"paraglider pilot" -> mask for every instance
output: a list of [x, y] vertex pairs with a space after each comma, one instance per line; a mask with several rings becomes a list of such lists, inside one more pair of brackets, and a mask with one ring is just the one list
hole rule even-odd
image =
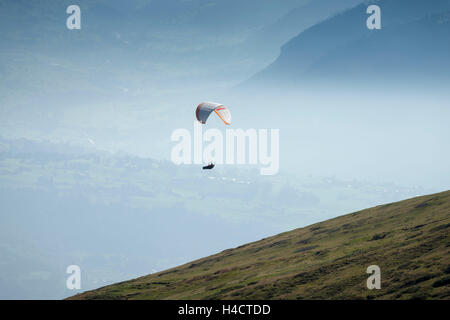
[[203, 167], [203, 170], [208, 169], [213, 169], [215, 165], [214, 165], [211, 161], [208, 165]]

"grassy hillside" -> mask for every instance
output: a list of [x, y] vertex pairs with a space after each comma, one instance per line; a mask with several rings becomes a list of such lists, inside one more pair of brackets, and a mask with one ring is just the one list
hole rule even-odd
[[[165, 271], [91, 291], [72, 297], [74, 299], [428, 299], [450, 299], [450, 240], [449, 236], [450, 218], [450, 190], [442, 193], [419, 197], [399, 202], [379, 206], [350, 214], [251, 243]], [[374, 264], [381, 268], [381, 290], [368, 290], [366, 286], [366, 268]]]

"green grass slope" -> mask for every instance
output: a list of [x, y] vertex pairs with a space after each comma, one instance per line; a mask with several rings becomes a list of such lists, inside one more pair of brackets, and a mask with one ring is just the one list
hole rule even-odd
[[[429, 195], [367, 209], [281, 234], [219, 253], [172, 269], [76, 295], [70, 299], [450, 299], [450, 243], [449, 239], [450, 217], [450, 190], [437, 194]], [[378, 265], [381, 270], [381, 289], [368, 290], [366, 286], [366, 268], [371, 265]]]

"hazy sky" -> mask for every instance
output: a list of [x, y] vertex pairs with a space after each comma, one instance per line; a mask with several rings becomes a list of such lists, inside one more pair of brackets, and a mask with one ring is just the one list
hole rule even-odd
[[[448, 21], [439, 16], [422, 17], [430, 2], [415, 0], [410, 7], [389, 6], [388, 17], [395, 17], [398, 7], [404, 11], [376, 36], [349, 32], [351, 25], [327, 18], [358, 2], [351, 0], [320, 13], [329, 1], [207, 1], [136, 1], [124, 3], [103, 1], [79, 2], [82, 12], [82, 30], [67, 30], [65, 9], [72, 1], [37, 1], [29, 2], [6, 0], [0, 5], [0, 146], [0, 256], [0, 298], [61, 298], [75, 293], [65, 288], [66, 266], [77, 263], [83, 269], [84, 290], [154, 272], [263, 237], [375, 205], [448, 189], [450, 178], [450, 138], [449, 80], [445, 76], [449, 51], [432, 39], [449, 36]], [[171, 163], [172, 133], [181, 127], [193, 133], [196, 106], [203, 101], [223, 102], [232, 112], [232, 129], [280, 129], [280, 170], [276, 176], [259, 176], [258, 166], [218, 166], [210, 172], [201, 171], [201, 165], [176, 166]], [[413, 72], [399, 72], [394, 62], [379, 74], [348, 71], [374, 70], [394, 56]], [[226, 127], [214, 114], [204, 127], [225, 132]], [[347, 12], [355, 21], [365, 27], [365, 12]], [[313, 57], [306, 73], [298, 72], [306, 53]], [[444, 12], [448, 2], [438, 1], [432, 11]], [[327, 51], [327, 37], [336, 38], [336, 46]], [[279, 34], [287, 39], [269, 42], [266, 37]], [[261, 70], [265, 70], [262, 82], [254, 82]], [[414, 55], [406, 52], [415, 45]], [[301, 32], [325, 20], [305, 33]]]

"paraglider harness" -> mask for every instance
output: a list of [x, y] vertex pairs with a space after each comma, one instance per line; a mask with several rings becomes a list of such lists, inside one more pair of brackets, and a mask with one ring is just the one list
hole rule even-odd
[[209, 165], [205, 166], [202, 168], [203, 170], [208, 169], [213, 169], [215, 165], [211, 162]]

